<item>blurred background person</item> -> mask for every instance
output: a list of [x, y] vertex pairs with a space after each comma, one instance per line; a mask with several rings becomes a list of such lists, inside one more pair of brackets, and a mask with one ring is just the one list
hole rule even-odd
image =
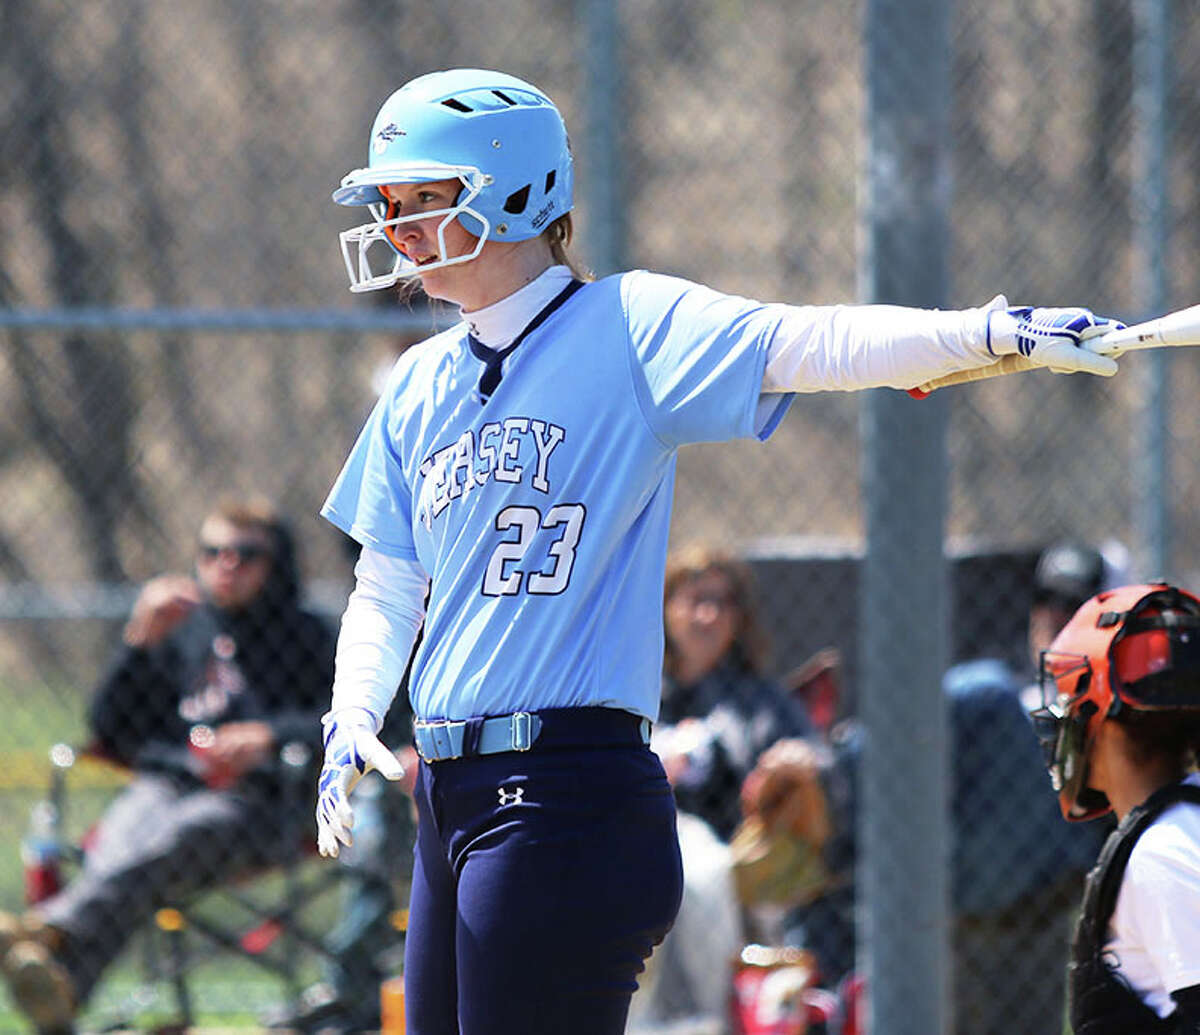
[[664, 587], [665, 652], [662, 703], [653, 745], [665, 764], [680, 809], [705, 820], [722, 840], [728, 841], [742, 818], [740, 793], [743, 782], [764, 751], [782, 737], [808, 736], [811, 728], [804, 707], [766, 675], [767, 639], [757, 614], [752, 573], [746, 564], [707, 544], [690, 544], [668, 557]]
[[760, 927], [777, 930], [776, 941], [813, 953], [817, 979], [823, 988], [837, 989], [855, 969], [854, 869], [856, 860], [857, 771], [862, 745], [862, 729], [852, 716], [834, 723], [825, 736], [783, 740], [766, 752], [745, 783], [742, 802], [747, 817], [735, 841], [739, 894], [752, 915], [760, 917]]
[[1052, 544], [1039, 554], [1030, 591], [1026, 666], [1019, 670], [995, 658], [979, 658], [951, 666], [942, 683], [948, 705], [951, 762], [952, 928], [954, 1030], [965, 1035], [999, 1035], [1016, 1031], [1058, 1033], [1063, 1023], [1070, 924], [1081, 894], [1084, 875], [1095, 859], [1104, 832], [1062, 824], [1028, 709], [1037, 659], [1076, 609], [1105, 585], [1107, 567], [1103, 554], [1090, 544], [1066, 541]]
[[757, 614], [751, 570], [747, 565], [714, 546], [696, 543], [680, 548], [668, 556], [664, 586], [665, 657], [662, 707], [651, 745], [660, 756], [676, 795], [685, 892], [675, 927], [655, 951], [631, 1006], [629, 1030], [720, 1035], [730, 1029], [734, 962], [744, 941], [741, 907], [735, 890], [729, 841], [742, 819], [741, 786], [763, 752], [781, 737], [804, 735], [809, 728], [803, 707], [764, 674], [768, 644]]
[[[1096, 856], [1103, 833], [1062, 824], [1027, 705], [1037, 657], [1080, 604], [1101, 588], [1115, 567], [1096, 548], [1070, 540], [1050, 545], [1039, 554], [1030, 587], [1026, 641], [1010, 655], [1026, 661], [1019, 667], [997, 658], [983, 657], [952, 665], [942, 681], [949, 721], [951, 840], [951, 886], [954, 1032], [982, 1035], [1016, 1031], [1058, 1033], [1063, 1023], [1070, 919], [1078, 904], [1085, 873]], [[786, 817], [797, 833], [766, 838], [775, 855], [774, 872], [759, 864], [775, 884], [750, 876], [744, 892], [776, 903], [801, 898], [785, 917], [783, 943], [815, 952], [823, 986], [855, 988], [854, 885], [857, 765], [864, 746], [861, 728], [852, 716], [835, 723], [822, 743], [781, 744], [763, 757], [744, 790], [747, 812]], [[780, 872], [788, 875], [791, 887], [780, 887]], [[777, 846], [791, 845], [790, 856]]]
[[1099, 547], [1080, 541], [1068, 539], [1050, 545], [1040, 553], [1035, 569], [1029, 615], [1027, 649], [1024, 655], [1026, 663], [1017, 673], [1028, 683], [1022, 693], [1023, 701], [1030, 712], [1042, 706], [1038, 676], [1041, 655], [1082, 604], [1100, 590], [1127, 582], [1128, 551], [1120, 544], [1112, 540]]
[[[67, 1032], [107, 966], [156, 909], [293, 854], [300, 833], [311, 837], [312, 779], [320, 764], [320, 716], [327, 706], [333, 671], [334, 639], [328, 622], [300, 607], [298, 566], [291, 530], [268, 501], [250, 496], [222, 501], [202, 520], [195, 549], [195, 575], [167, 574], [148, 581], [137, 598], [114, 660], [92, 695], [88, 719], [97, 752], [132, 771], [132, 779], [104, 813], [89, 843], [81, 872], [62, 890], [22, 916], [0, 915], [0, 965], [16, 1004], [42, 1032]], [[277, 749], [294, 741], [311, 747], [309, 772], [302, 781], [281, 775]]]

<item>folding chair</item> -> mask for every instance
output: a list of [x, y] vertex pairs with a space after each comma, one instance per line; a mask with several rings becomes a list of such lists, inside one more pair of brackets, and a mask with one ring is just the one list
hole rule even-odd
[[[295, 830], [280, 864], [244, 875], [232, 883], [213, 888], [189, 902], [174, 903], [158, 910], [141, 946], [145, 986], [130, 1009], [140, 1011], [159, 985], [169, 987], [174, 1017], [152, 1029], [162, 1035], [185, 1031], [196, 1021], [192, 981], [197, 968], [213, 959], [214, 952], [249, 961], [281, 983], [285, 1008], [299, 1008], [304, 986], [313, 979], [313, 971], [336, 961], [337, 954], [329, 939], [332, 919], [319, 930], [312, 918], [322, 908], [336, 920], [337, 905], [330, 895], [348, 879], [383, 881], [384, 877], [317, 860], [314, 829]], [[87, 852], [88, 834], [74, 842], [67, 833], [71, 775], [81, 758], [123, 768], [92, 746], [78, 750], [61, 742], [50, 750], [51, 770], [47, 816], [58, 855], [68, 868], [80, 866]], [[285, 789], [293, 806], [304, 800], [310, 775], [308, 765], [312, 749], [296, 741], [282, 746], [278, 758]], [[27, 900], [54, 891], [58, 882], [50, 875], [26, 875]], [[403, 940], [403, 914], [397, 911], [390, 926], [396, 942], [386, 950], [397, 953]], [[291, 807], [287, 815], [301, 814]]]

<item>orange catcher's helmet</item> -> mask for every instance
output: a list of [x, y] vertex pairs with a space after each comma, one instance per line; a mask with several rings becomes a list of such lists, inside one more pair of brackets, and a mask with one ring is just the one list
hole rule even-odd
[[1106, 795], [1088, 786], [1088, 750], [1101, 723], [1130, 709], [1140, 711], [1200, 710], [1200, 598], [1164, 582], [1120, 587], [1097, 594], [1082, 605], [1041, 656], [1040, 678], [1043, 706], [1032, 714], [1064, 817], [1075, 822], [1095, 818], [1111, 810]]

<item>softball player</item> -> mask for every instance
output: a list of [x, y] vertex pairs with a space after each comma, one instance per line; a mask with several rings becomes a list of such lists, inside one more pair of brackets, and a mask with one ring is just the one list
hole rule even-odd
[[351, 843], [348, 792], [372, 766], [396, 779], [400, 766], [376, 738], [422, 621], [426, 627], [411, 672], [419, 822], [405, 966], [408, 1030], [415, 1033], [620, 1033], [643, 960], [672, 923], [682, 890], [671, 790], [647, 741], [658, 707], [663, 647], [661, 602], [676, 451], [684, 443], [771, 435], [796, 392], [916, 384], [1017, 350], [1056, 370], [1112, 375], [1116, 363], [1079, 348], [1080, 341], [1112, 326], [1083, 309], [1009, 309], [1001, 297], [986, 308], [945, 312], [878, 306], [793, 307], [730, 296], [684, 280], [637, 270], [592, 282], [570, 262], [572, 162], [562, 118], [549, 97], [528, 82], [495, 72], [460, 68], [415, 78], [385, 100], [370, 134], [367, 165], [348, 174], [332, 197], [340, 204], [367, 207], [371, 220], [340, 235], [353, 292], [419, 279], [425, 294], [459, 306], [463, 321], [403, 354], [321, 512], [363, 546], [341, 629], [317, 819], [323, 853]]
[[1192, 1035], [1200, 1031], [1200, 778], [1194, 769], [1200, 745], [1200, 599], [1173, 586], [1162, 583], [1122, 587], [1101, 593], [1084, 603], [1043, 654], [1040, 679], [1045, 705], [1033, 717], [1045, 745], [1064, 818], [1080, 822], [1114, 812], [1120, 821], [1088, 877], [1074, 943], [1070, 973], [1070, 1015], [1075, 1035]]

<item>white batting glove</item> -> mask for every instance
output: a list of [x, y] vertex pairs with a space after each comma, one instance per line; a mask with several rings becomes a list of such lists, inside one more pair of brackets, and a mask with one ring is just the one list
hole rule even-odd
[[353, 813], [349, 803], [349, 794], [362, 776], [372, 769], [377, 769], [388, 780], [399, 780], [405, 771], [397, 758], [376, 736], [374, 717], [366, 709], [350, 708], [325, 716], [325, 759], [319, 779], [316, 815], [319, 851], [322, 856], [337, 857], [340, 843], [349, 846], [353, 843], [351, 832]]
[[1119, 321], [1097, 316], [1087, 309], [1078, 307], [1058, 308], [1013, 307], [989, 312], [988, 317], [988, 348], [996, 356], [1017, 353], [1057, 373], [1084, 372], [1108, 377], [1116, 374], [1118, 366], [1113, 358], [1096, 354], [1082, 345], [1086, 340], [1125, 327]]

